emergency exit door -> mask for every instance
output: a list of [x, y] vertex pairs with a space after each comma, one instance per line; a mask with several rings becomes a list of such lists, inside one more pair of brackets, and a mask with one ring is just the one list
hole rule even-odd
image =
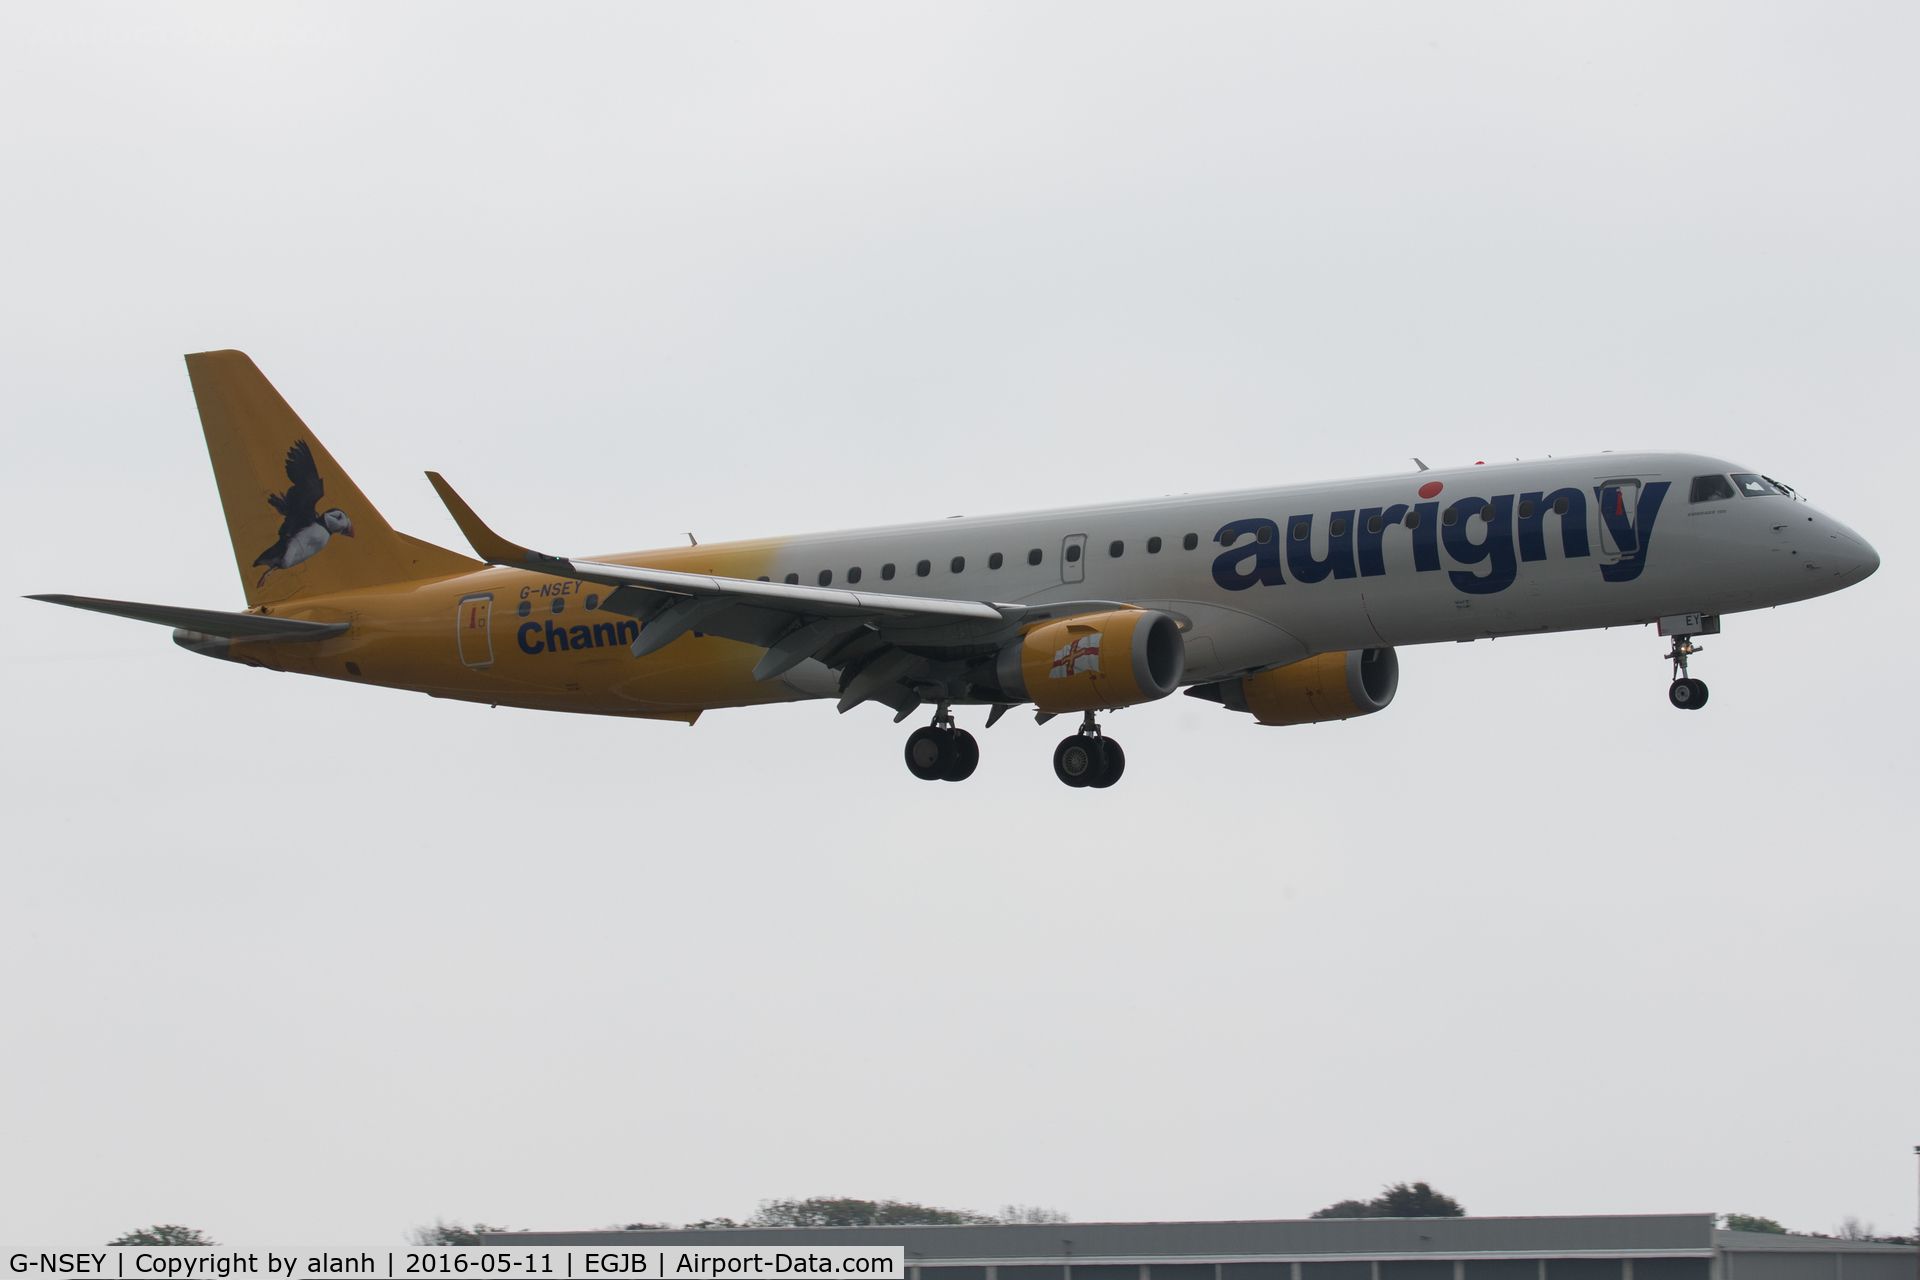
[[489, 666], [493, 660], [490, 635], [490, 613], [492, 598], [491, 593], [466, 596], [460, 601], [457, 608], [457, 636], [462, 663], [470, 667]]
[[1061, 559], [1061, 577], [1063, 583], [1081, 583], [1084, 579], [1087, 534], [1074, 534], [1066, 537], [1063, 541]]
[[1634, 478], [1608, 479], [1598, 488], [1599, 543], [1602, 554], [1612, 556], [1632, 555], [1640, 549], [1636, 526], [1641, 482]]

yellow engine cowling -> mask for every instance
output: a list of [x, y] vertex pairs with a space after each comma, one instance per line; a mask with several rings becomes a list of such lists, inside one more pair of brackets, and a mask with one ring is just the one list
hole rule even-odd
[[1027, 698], [1042, 712], [1071, 712], [1115, 708], [1163, 698], [1176, 690], [1185, 674], [1185, 644], [1173, 616], [1152, 610], [1125, 609], [1078, 616], [1037, 625], [999, 653], [994, 666], [999, 687], [1013, 698]]
[[1395, 649], [1382, 648], [1326, 653], [1252, 676], [1189, 689], [1190, 695], [1216, 701], [1233, 710], [1251, 713], [1260, 724], [1279, 726], [1347, 719], [1385, 709], [1397, 691], [1398, 667]]

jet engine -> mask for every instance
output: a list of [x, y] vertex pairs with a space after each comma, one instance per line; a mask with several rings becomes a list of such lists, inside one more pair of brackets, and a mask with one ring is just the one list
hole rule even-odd
[[1215, 701], [1234, 711], [1249, 712], [1263, 725], [1289, 725], [1345, 719], [1377, 712], [1391, 703], [1397, 689], [1398, 671], [1396, 651], [1391, 647], [1320, 654], [1286, 666], [1247, 677], [1189, 688], [1188, 695]]
[[1125, 609], [1076, 616], [1042, 624], [1026, 632], [1021, 640], [1002, 649], [994, 659], [994, 681], [1012, 700], [1029, 699], [1039, 710], [1058, 713], [1114, 708], [1156, 700], [1174, 692], [1185, 674], [1185, 645], [1176, 620], [1166, 612]]

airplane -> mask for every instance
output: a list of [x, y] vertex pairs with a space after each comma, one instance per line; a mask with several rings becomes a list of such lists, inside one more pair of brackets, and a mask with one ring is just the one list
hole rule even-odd
[[1650, 623], [1669, 639], [1673, 707], [1702, 710], [1709, 690], [1687, 667], [1724, 615], [1806, 600], [1858, 584], [1880, 566], [1869, 542], [1781, 482], [1726, 460], [1684, 453], [1616, 453], [1436, 469], [1362, 479], [588, 557], [539, 553], [496, 534], [436, 471], [426, 474], [478, 558], [394, 531], [245, 353], [224, 350], [185, 356], [245, 595], [244, 612], [54, 595], [30, 598], [173, 627], [173, 641], [191, 652], [240, 664], [508, 707], [695, 723], [707, 710], [831, 698], [841, 713], [875, 702], [901, 720], [932, 708], [905, 742], [906, 767], [920, 780], [965, 781], [980, 760], [976, 738], [955, 724], [954, 707], [986, 707], [988, 729], [1016, 705], [1082, 720], [1054, 751], [1055, 775], [1070, 788], [1107, 788], [1125, 771], [1125, 751], [1101, 729], [1098, 714], [1183, 693], [1273, 727], [1339, 720], [1383, 711], [1398, 691], [1397, 647]]

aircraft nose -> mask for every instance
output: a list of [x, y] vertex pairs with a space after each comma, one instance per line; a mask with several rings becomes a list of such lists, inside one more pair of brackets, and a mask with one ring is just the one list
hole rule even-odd
[[1881, 560], [1877, 550], [1863, 540], [1858, 538], [1852, 540], [1857, 548], [1858, 563], [1854, 575], [1856, 581], [1871, 575], [1880, 567]]
[[1850, 585], [1871, 576], [1881, 565], [1879, 553], [1863, 538], [1844, 526], [1836, 526], [1829, 554], [1836, 562], [1835, 569]]

